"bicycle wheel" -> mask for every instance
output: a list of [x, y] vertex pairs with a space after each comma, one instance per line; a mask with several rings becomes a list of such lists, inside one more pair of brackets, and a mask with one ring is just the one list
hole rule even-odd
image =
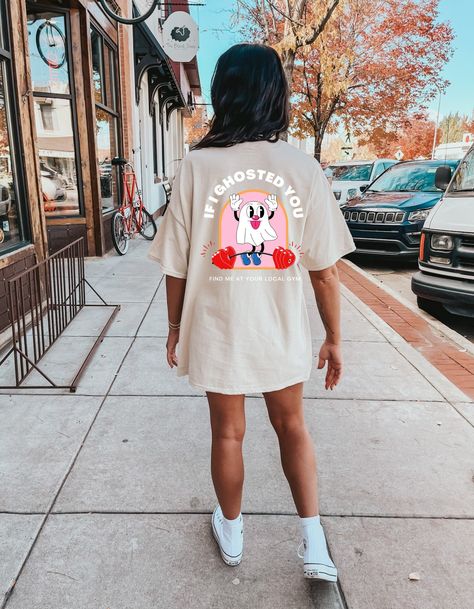
[[[59, 27], [49, 20], [47, 20], [39, 26], [36, 33], [36, 47], [41, 58], [51, 69], [58, 69], [62, 67], [66, 60], [66, 41], [63, 33]], [[56, 61], [49, 59], [43, 51], [41, 44], [41, 35], [44, 29], [48, 42], [48, 43], [51, 48], [56, 47], [55, 35], [57, 35], [62, 45], [62, 56], [60, 60]]]
[[141, 227], [139, 231], [144, 238], [148, 240], [153, 240], [154, 237], [157, 231], [157, 229], [155, 221], [151, 214], [144, 208], [142, 210], [142, 223]]
[[115, 20], [120, 23], [127, 25], [131, 25], [139, 23], [147, 19], [154, 11], [159, 5], [163, 4], [163, 2], [159, 0], [149, 0], [150, 4], [151, 2], [149, 9], [143, 14], [133, 18], [125, 18], [120, 16], [111, 8], [106, 0], [99, 0], [100, 5], [110, 18]]
[[126, 228], [124, 218], [122, 214], [118, 211], [113, 214], [111, 221], [112, 235], [112, 239], [114, 246], [116, 250], [119, 255], [124, 255], [127, 253], [129, 245], [129, 237], [128, 232]]

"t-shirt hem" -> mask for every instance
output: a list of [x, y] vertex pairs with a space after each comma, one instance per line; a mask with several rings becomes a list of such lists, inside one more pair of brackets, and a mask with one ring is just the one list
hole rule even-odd
[[[235, 395], [255, 393], [262, 393], [280, 390], [300, 382], [305, 382], [309, 380], [311, 371], [309, 373], [297, 376], [288, 380], [271, 385], [263, 386], [244, 386], [237, 388], [221, 387], [205, 385], [188, 378], [188, 382], [195, 387], [202, 389], [201, 390], [230, 395]], [[182, 372], [179, 376], [183, 376], [187, 374], [186, 372]]]

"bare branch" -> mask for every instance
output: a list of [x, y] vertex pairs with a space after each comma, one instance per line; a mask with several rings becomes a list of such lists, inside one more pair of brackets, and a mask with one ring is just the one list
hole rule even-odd
[[340, 0], [332, 0], [332, 3], [328, 9], [325, 15], [317, 27], [313, 29], [313, 33], [303, 42], [303, 45], [309, 45], [313, 43], [320, 35], [323, 31], [332, 15], [335, 10], [339, 4]]

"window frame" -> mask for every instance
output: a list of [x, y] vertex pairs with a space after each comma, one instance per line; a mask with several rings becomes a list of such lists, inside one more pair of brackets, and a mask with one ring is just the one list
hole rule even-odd
[[[97, 101], [93, 96], [95, 121], [97, 118], [97, 107], [116, 120], [117, 156], [122, 156], [123, 144], [122, 121], [122, 110], [120, 94], [120, 57], [118, 51], [118, 46], [104, 31], [95, 20], [91, 19], [89, 26], [88, 38], [92, 57], [91, 31], [94, 30], [101, 41], [102, 79], [102, 98], [105, 103]], [[108, 103], [110, 101], [106, 73], [107, 68], [110, 72], [110, 66], [106, 68], [106, 57], [108, 57], [110, 62], [110, 51], [115, 58], [115, 70], [113, 75], [113, 81], [112, 85], [115, 89], [114, 99], [115, 107], [109, 106]], [[112, 169], [116, 172], [117, 186], [117, 201], [114, 202], [114, 208], [102, 209], [102, 201], [100, 197], [101, 212], [102, 216], [115, 212], [120, 207], [122, 199], [122, 185], [119, 171], [117, 166]], [[94, 141], [97, 152], [97, 133], [95, 133]], [[105, 52], [104, 45], [108, 47], [108, 53]], [[96, 155], [96, 163], [98, 168], [97, 153]]]
[[11, 21], [7, 0], [0, 0], [0, 71], [2, 71], [3, 81], [7, 134], [9, 139], [10, 157], [12, 168], [14, 194], [16, 199], [18, 218], [18, 226], [21, 237], [18, 241], [0, 251], [0, 259], [32, 243], [31, 219], [28, 203], [28, 195], [26, 183], [26, 175], [23, 160], [22, 145], [20, 135], [20, 128], [17, 120], [13, 120], [14, 111], [19, 115], [19, 109], [18, 100], [13, 82], [14, 73], [13, 58], [11, 51], [11, 35], [8, 25]]
[[[51, 216], [43, 211], [46, 221], [51, 220], [78, 218], [85, 218], [84, 195], [81, 162], [80, 164], [81, 153], [79, 137], [75, 88], [74, 72], [72, 56], [71, 28], [70, 23], [70, 12], [68, 8], [38, 3], [35, 2], [33, 7], [32, 2], [27, 0], [26, 7], [26, 13], [32, 10], [55, 12], [64, 15], [66, 46], [68, 65], [69, 93], [67, 94], [47, 92], [36, 92], [32, 89], [31, 94], [32, 98], [63, 99], [70, 101], [71, 118], [74, 147], [74, 156], [78, 196], [78, 214], [63, 214]], [[37, 161], [40, 162], [39, 148]], [[29, 66], [31, 72], [31, 60]]]

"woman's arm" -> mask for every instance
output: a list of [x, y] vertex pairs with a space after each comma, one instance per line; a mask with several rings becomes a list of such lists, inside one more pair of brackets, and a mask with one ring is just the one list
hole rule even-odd
[[342, 375], [341, 331], [340, 326], [340, 289], [338, 272], [335, 264], [325, 269], [318, 271], [309, 271], [310, 278], [314, 290], [316, 301], [321, 318], [326, 331], [326, 338], [320, 350], [319, 354], [318, 369], [323, 369], [327, 360], [328, 363], [325, 382], [325, 388], [332, 390], [338, 383]]
[[[180, 324], [186, 284], [186, 279], [177, 278], [166, 274], [166, 284], [168, 319], [171, 325]], [[167, 360], [170, 367], [177, 366], [178, 363], [176, 353], [176, 349], [179, 339], [179, 328], [173, 328], [169, 327], [168, 337], [166, 345], [167, 353]]]

